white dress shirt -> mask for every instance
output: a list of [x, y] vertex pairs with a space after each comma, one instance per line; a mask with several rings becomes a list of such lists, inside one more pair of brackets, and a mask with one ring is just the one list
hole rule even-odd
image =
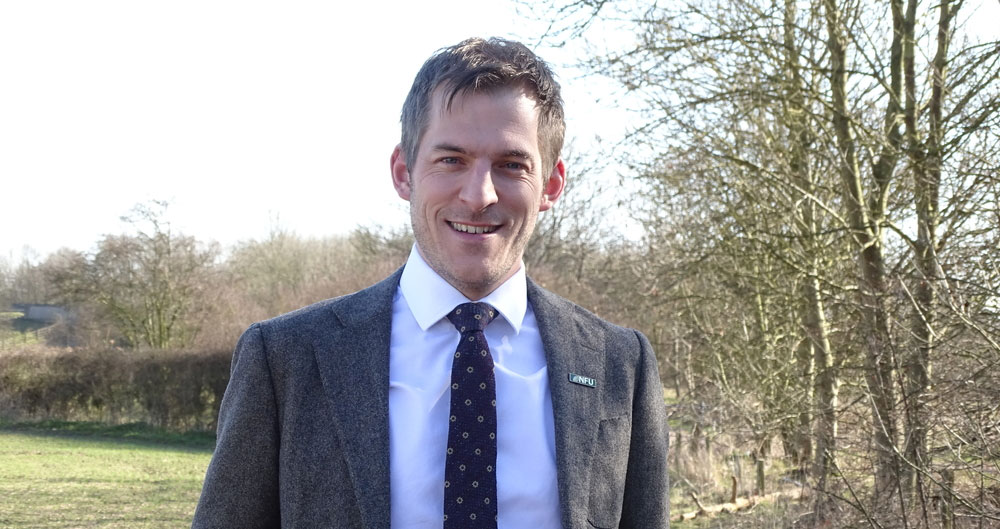
[[391, 529], [439, 529], [443, 527], [444, 477], [449, 420], [451, 364], [460, 334], [445, 316], [459, 304], [474, 301], [487, 302], [501, 314], [486, 328], [485, 335], [494, 361], [497, 399], [497, 452], [498, 529], [558, 529], [560, 525], [556, 471], [553, 414], [544, 351], [534, 314], [527, 302], [526, 279], [523, 263], [517, 273], [482, 300], [469, 300], [431, 269], [414, 246], [405, 265], [393, 303], [390, 350], [389, 399]]

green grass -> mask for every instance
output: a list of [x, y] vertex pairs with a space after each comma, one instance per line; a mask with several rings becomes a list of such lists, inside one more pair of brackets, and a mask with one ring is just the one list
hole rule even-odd
[[11, 347], [35, 344], [41, 341], [36, 331], [37, 331], [49, 325], [43, 322], [39, 322], [23, 319], [23, 313], [19, 312], [0, 312], [0, 349], [7, 347]]
[[0, 424], [0, 528], [172, 528], [188, 526], [192, 518], [213, 445], [212, 436], [205, 434], [173, 434], [142, 425], [115, 426], [111, 427], [87, 423], [52, 423], [30, 424]]

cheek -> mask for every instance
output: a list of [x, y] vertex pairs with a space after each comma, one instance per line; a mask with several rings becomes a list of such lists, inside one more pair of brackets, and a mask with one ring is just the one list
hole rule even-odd
[[436, 199], [433, 191], [434, 190], [425, 185], [419, 185], [413, 189], [411, 200], [411, 207], [415, 207], [421, 211], [425, 212], [435, 208]]
[[511, 209], [526, 210], [534, 209], [536, 212], [543, 193], [541, 186], [533, 182], [517, 181], [499, 182], [495, 181], [494, 184], [495, 189], [502, 202], [506, 202]]
[[517, 209], [526, 216], [531, 216], [537, 214], [540, 208], [542, 195], [541, 190], [534, 187], [522, 190], [518, 198]]
[[439, 208], [447, 204], [451, 197], [458, 193], [449, 188], [448, 182], [441, 179], [431, 179], [421, 182], [422, 186], [418, 187], [425, 208], [434, 209]]

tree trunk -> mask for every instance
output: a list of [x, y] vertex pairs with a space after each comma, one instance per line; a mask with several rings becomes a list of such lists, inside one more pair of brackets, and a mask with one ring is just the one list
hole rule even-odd
[[816, 421], [815, 426], [815, 455], [813, 474], [817, 489], [816, 504], [817, 521], [827, 520], [832, 514], [834, 506], [834, 497], [830, 495], [828, 479], [836, 467], [835, 455], [837, 450], [836, 440], [838, 427], [837, 416], [839, 385], [839, 376], [830, 345], [828, 325], [825, 316], [822, 299], [819, 294], [819, 280], [813, 277], [810, 282], [812, 286], [807, 293], [814, 319], [810, 323], [809, 329], [817, 372], [815, 382]]
[[761, 456], [755, 459], [755, 495], [763, 495], [765, 492], [765, 461]]
[[[803, 464], [815, 457], [812, 474], [817, 489], [815, 510], [818, 522], [823, 523], [832, 515], [834, 498], [828, 491], [828, 479], [835, 467], [837, 424], [837, 402], [839, 382], [829, 338], [829, 332], [819, 277], [821, 266], [819, 257], [822, 246], [818, 239], [817, 204], [811, 198], [802, 201], [799, 208], [800, 228], [806, 252], [810, 257], [807, 276], [802, 285], [802, 298], [805, 302], [802, 319], [805, 338], [800, 345], [798, 357], [802, 376], [811, 389], [807, 393], [809, 403], [814, 403], [815, 428], [812, 427], [813, 418], [807, 407], [799, 416], [800, 432], [803, 436], [799, 448]], [[791, 172], [800, 188], [810, 197], [816, 196], [816, 176], [811, 170], [806, 157], [811, 150], [813, 138], [806, 120], [805, 87], [801, 75], [799, 49], [795, 33], [797, 13], [795, 0], [785, 0], [783, 28], [786, 63], [789, 110], [787, 117], [791, 147], [790, 164]]]
[[800, 201], [799, 212], [800, 220], [799, 224], [805, 252], [810, 258], [809, 275], [802, 284], [802, 298], [805, 302], [801, 315], [804, 335], [796, 355], [805, 398], [798, 417], [798, 434], [795, 463], [803, 477], [814, 450], [812, 435], [813, 411], [810, 407], [815, 397], [817, 347], [822, 347], [825, 355], [829, 353], [829, 343], [826, 337], [825, 321], [818, 277], [819, 269], [816, 211], [817, 205], [811, 197], [816, 197], [816, 181], [807, 158], [813, 142], [813, 137], [806, 121], [805, 84], [801, 75], [799, 47], [795, 32], [796, 28], [797, 8], [794, 0], [785, 0], [783, 24], [787, 109], [785, 117], [788, 126], [789, 160], [789, 170], [794, 181], [810, 197]]
[[942, 529], [954, 529], [954, 492], [955, 475], [953, 470], [947, 468], [941, 472], [942, 477], [941, 482], [941, 499], [940, 507], [941, 523]]
[[876, 508], [887, 506], [898, 482], [899, 465], [895, 447], [898, 435], [893, 378], [895, 363], [888, 332], [888, 315], [885, 305], [885, 263], [882, 249], [884, 244], [881, 224], [885, 211], [889, 185], [895, 166], [901, 135], [898, 128], [902, 71], [901, 56], [901, 0], [892, 0], [893, 32], [890, 92], [885, 118], [886, 138], [883, 151], [872, 168], [874, 188], [870, 200], [866, 201], [847, 101], [846, 29], [836, 0], [824, 0], [830, 58], [830, 69], [832, 121], [839, 153], [839, 171], [844, 188], [844, 199], [860, 266], [859, 296], [861, 320], [860, 329], [866, 357], [866, 380], [871, 401], [875, 479], [873, 501]]
[[681, 466], [681, 457], [683, 450], [683, 432], [677, 428], [675, 435], [675, 442], [671, 444], [673, 448], [675, 470], [680, 472]]
[[914, 249], [917, 274], [914, 296], [915, 304], [912, 321], [913, 346], [907, 364], [906, 375], [907, 431], [904, 455], [910, 464], [906, 469], [904, 484], [910, 494], [919, 494], [923, 499], [925, 482], [920, 476], [928, 470], [927, 449], [928, 416], [927, 405], [930, 390], [931, 356], [935, 346], [936, 290], [942, 279], [937, 261], [940, 187], [941, 173], [942, 112], [951, 24], [958, 8], [952, 8], [950, 0], [942, 0], [939, 6], [937, 48], [932, 62], [931, 97], [928, 103], [930, 129], [925, 140], [920, 135], [915, 91], [916, 75], [911, 56], [905, 68], [907, 96], [905, 124], [909, 156], [913, 172], [918, 231]]

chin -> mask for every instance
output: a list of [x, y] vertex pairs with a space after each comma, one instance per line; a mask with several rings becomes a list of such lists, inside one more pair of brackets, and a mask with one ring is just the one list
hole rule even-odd
[[466, 273], [452, 274], [450, 283], [461, 291], [467, 295], [472, 292], [478, 292], [483, 294], [478, 297], [483, 297], [494, 290], [502, 280], [502, 275], [488, 272], [472, 274]]
[[484, 260], [476, 259], [471, 259], [464, 261], [454, 262], [450, 272], [453, 277], [465, 283], [475, 284], [488, 283], [492, 279], [502, 274], [498, 273], [499, 268], [495, 266], [489, 266], [489, 263]]
[[496, 280], [493, 276], [485, 275], [457, 275], [455, 278], [457, 282], [463, 285], [477, 289], [487, 288], [492, 284], [496, 282]]

